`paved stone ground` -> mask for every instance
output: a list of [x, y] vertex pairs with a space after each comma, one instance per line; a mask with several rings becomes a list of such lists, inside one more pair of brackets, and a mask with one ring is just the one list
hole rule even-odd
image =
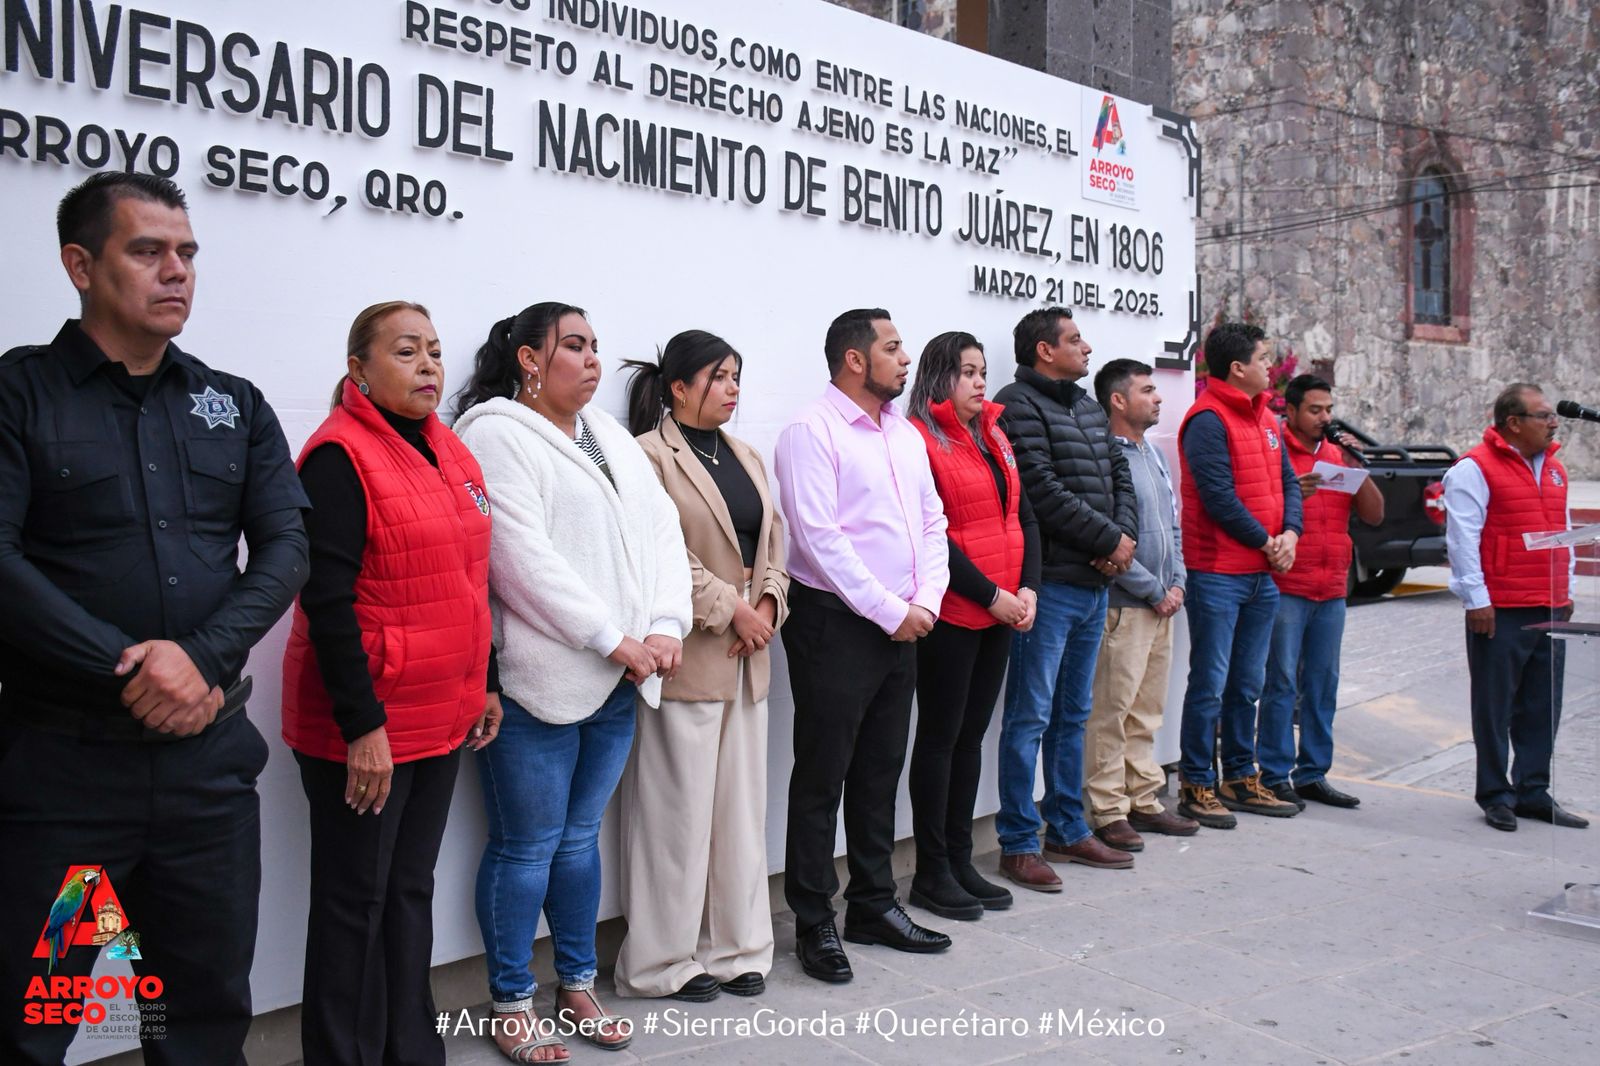
[[[906, 956], [882, 948], [851, 947], [855, 983], [828, 987], [803, 976], [794, 958], [790, 916], [778, 920], [778, 957], [767, 995], [749, 1001], [727, 996], [707, 1005], [612, 1000], [642, 1026], [649, 1013], [725, 1028], [696, 1035], [640, 1032], [625, 1053], [573, 1047], [573, 1062], [653, 1061], [714, 1064], [986, 1062], [1025, 1059], [1056, 1062], [1133, 1063], [1173, 1060], [1266, 1064], [1401, 1063], [1408, 1065], [1594, 1063], [1600, 1053], [1600, 944], [1528, 929], [1525, 914], [1570, 881], [1600, 882], [1600, 827], [1578, 833], [1524, 821], [1515, 835], [1489, 831], [1470, 798], [1472, 768], [1459, 605], [1446, 593], [1424, 594], [1353, 607], [1347, 626], [1336, 774], [1365, 800], [1359, 812], [1313, 808], [1291, 821], [1242, 816], [1239, 829], [1185, 840], [1154, 838], [1131, 872], [1061, 867], [1067, 890], [1054, 897], [1019, 891], [1016, 907], [968, 924], [915, 915], [956, 938], [944, 956]], [[1592, 645], [1589, 663], [1572, 662], [1557, 764], [1558, 794], [1573, 809], [1600, 811], [1600, 662]], [[1003, 1036], [906, 1034], [896, 1027], [933, 1026], [960, 1018], [1008, 1027]], [[504, 1062], [484, 1040], [461, 1036], [449, 1040], [451, 1064]], [[825, 1018], [842, 1029], [823, 1035], [742, 1035], [737, 1024], [812, 1025]], [[1160, 1035], [1089, 1035], [1094, 1017]], [[861, 1011], [869, 1011], [867, 1032], [856, 1031]]]

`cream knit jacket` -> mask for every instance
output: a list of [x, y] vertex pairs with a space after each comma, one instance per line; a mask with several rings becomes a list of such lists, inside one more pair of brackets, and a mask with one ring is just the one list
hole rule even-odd
[[[453, 428], [481, 465], [494, 517], [488, 582], [502, 691], [536, 717], [551, 724], [572, 724], [596, 712], [621, 679], [624, 670], [606, 658], [625, 634], [639, 640], [652, 633], [681, 638], [692, 626], [691, 578], [677, 511], [636, 442], [613, 417], [592, 406], [582, 412], [616, 482], [615, 488], [576, 443], [542, 415], [515, 401], [496, 397], [467, 410]], [[659, 703], [660, 680], [652, 678], [640, 690], [652, 707]]]

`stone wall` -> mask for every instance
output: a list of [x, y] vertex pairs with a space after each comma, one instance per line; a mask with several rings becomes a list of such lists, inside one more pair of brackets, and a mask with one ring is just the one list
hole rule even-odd
[[[1524, 0], [1485, 4], [1434, 4], [1413, 0], [1174, 0], [1174, 107], [1195, 117], [1206, 155], [1200, 259], [1206, 303], [1234, 317], [1243, 303], [1275, 337], [1333, 374], [1344, 414], [1380, 438], [1444, 442], [1461, 451], [1477, 441], [1495, 392], [1513, 379], [1540, 381], [1555, 398], [1600, 400], [1600, 86], [1600, 6], [1589, 0]], [[1457, 281], [1470, 272], [1470, 316], [1463, 341], [1414, 338], [1407, 329], [1407, 179], [1428, 162], [1455, 174], [1451, 204], [1459, 232], [1453, 267]], [[1575, 477], [1600, 478], [1600, 426], [1563, 426], [1564, 458]]]
[[833, 4], [888, 21], [896, 22], [907, 28], [946, 40], [955, 39], [957, 0], [826, 0]]
[[1018, 63], [1144, 103], [1170, 107], [1172, 92], [1172, 34], [1173, 0], [988, 0], [988, 36], [990, 53]]
[[947, 40], [958, 40], [958, 8], [972, 9], [986, 31], [987, 49], [994, 56], [1146, 103], [1169, 106], [1172, 98], [1172, 0], [868, 0], [827, 0], [842, 6]]

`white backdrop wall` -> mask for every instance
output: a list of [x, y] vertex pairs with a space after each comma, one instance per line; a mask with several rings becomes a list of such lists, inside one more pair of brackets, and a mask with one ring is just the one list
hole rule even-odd
[[[648, 357], [677, 330], [702, 327], [723, 335], [746, 356], [743, 403], [732, 429], [767, 453], [781, 426], [826, 383], [821, 337], [834, 314], [858, 305], [889, 308], [912, 353], [942, 330], [970, 330], [988, 346], [993, 392], [1013, 374], [1011, 327], [1027, 309], [1055, 302], [1071, 304], [1099, 364], [1124, 355], [1160, 364], [1166, 445], [1193, 392], [1189, 363], [1198, 328], [1193, 238], [1200, 151], [1186, 120], [812, 0], [654, 0], [646, 8], [587, 0], [273, 0], [146, 0], [137, 7], [94, 0], [18, 0], [5, 4], [0, 100], [0, 272], [8, 345], [47, 340], [77, 305], [58, 263], [52, 212], [62, 192], [93, 170], [129, 167], [168, 173], [187, 190], [201, 251], [195, 313], [179, 343], [212, 365], [253, 378], [275, 406], [295, 451], [324, 416], [350, 319], [368, 303], [400, 297], [428, 304], [443, 340], [451, 391], [462, 383], [490, 323], [534, 301], [560, 299], [588, 308], [608, 371], [596, 402], [622, 413], [621, 358]], [[259, 1011], [299, 999], [307, 844], [304, 798], [277, 726], [282, 625], [255, 650], [253, 716], [275, 748], [263, 781], [265, 882], [254, 985]], [[436, 962], [481, 952], [470, 896], [483, 830], [475, 771], [467, 760], [438, 872]], [[780, 868], [792, 710], [781, 662], [772, 700], [769, 860]], [[982, 804], [994, 810], [993, 781], [985, 781]]]

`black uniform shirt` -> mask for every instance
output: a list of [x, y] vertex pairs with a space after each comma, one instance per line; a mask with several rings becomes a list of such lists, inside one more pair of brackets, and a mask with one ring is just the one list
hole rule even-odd
[[[277, 418], [257, 388], [241, 378], [213, 370], [171, 344], [154, 374], [136, 379], [105, 356], [75, 321], [68, 321], [49, 345], [17, 348], [0, 358], [0, 709], [13, 704], [126, 714], [117, 697], [126, 681], [111, 674], [123, 648], [147, 639], [169, 639], [182, 646], [208, 684], [226, 686], [237, 680], [249, 650], [287, 609], [309, 572], [301, 509], [308, 507]], [[251, 552], [243, 575], [236, 566], [241, 532]]]

